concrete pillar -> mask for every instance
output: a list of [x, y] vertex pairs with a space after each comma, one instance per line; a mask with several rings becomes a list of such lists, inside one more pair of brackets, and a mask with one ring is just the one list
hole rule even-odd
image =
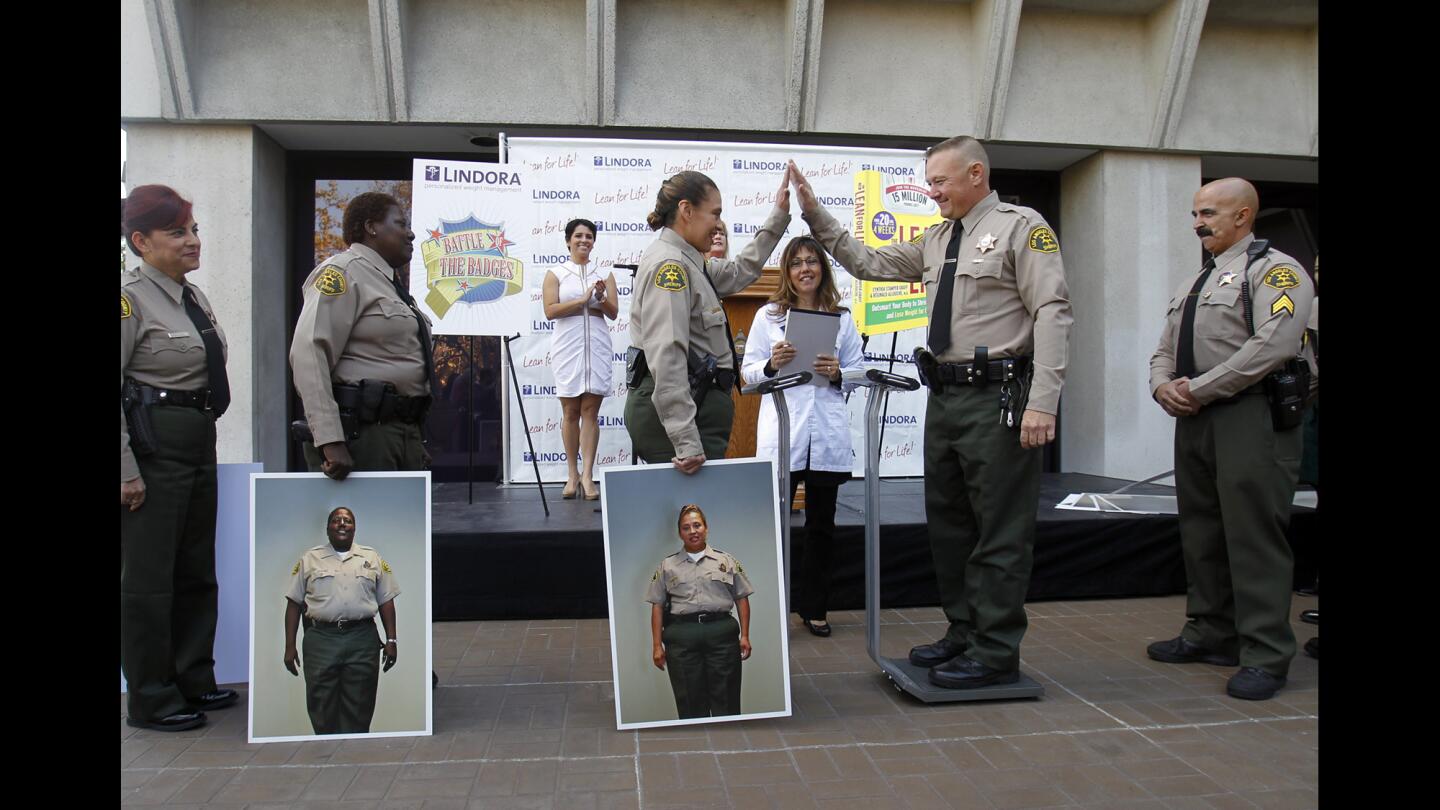
[[218, 424], [217, 452], [220, 463], [263, 461], [267, 470], [284, 471], [285, 350], [284, 294], [285, 274], [285, 241], [284, 150], [262, 133], [249, 125], [189, 125], [128, 123], [126, 186], [160, 183], [169, 185], [193, 202], [202, 240], [201, 267], [188, 278], [206, 293], [227, 336], [232, 404]]
[[1201, 158], [1104, 150], [1064, 170], [1061, 180], [1061, 239], [1075, 320], [1062, 405], [1063, 432], [1061, 454], [1062, 470], [1138, 480], [1173, 468], [1173, 422], [1149, 395], [1149, 358], [1157, 344], [1169, 299], [1181, 277], [1198, 269], [1201, 249], [1189, 226], [1192, 197], [1200, 184]]

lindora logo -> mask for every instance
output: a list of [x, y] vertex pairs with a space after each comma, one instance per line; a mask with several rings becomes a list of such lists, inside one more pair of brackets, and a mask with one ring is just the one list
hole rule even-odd
[[886, 424], [897, 425], [908, 425], [913, 426], [918, 424], [916, 417], [908, 415], [887, 415], [884, 420]]
[[650, 231], [649, 224], [642, 222], [621, 222], [601, 220], [596, 220], [597, 232], [641, 233]]
[[554, 265], [564, 263], [570, 259], [569, 254], [532, 254], [532, 264], [539, 265]]
[[523, 452], [523, 461], [527, 463], [533, 461], [537, 461], [542, 463], [555, 462], [562, 462], [566, 461], [566, 456], [564, 452], [545, 452], [534, 454], [527, 450]]
[[817, 199], [820, 204], [827, 207], [853, 207], [854, 201], [852, 197], [836, 196], [818, 196]]
[[735, 159], [732, 163], [733, 170], [738, 171], [761, 172], [770, 172], [783, 171], [788, 167], [785, 161], [762, 161]]
[[571, 190], [548, 190], [532, 189], [532, 200], [539, 202], [576, 202], [580, 201], [580, 196], [577, 191]]
[[625, 421], [622, 416], [608, 416], [602, 415], [597, 417], [599, 427], [603, 429], [608, 428], [625, 428]]
[[875, 171], [882, 174], [899, 175], [914, 175], [914, 169], [892, 166], [886, 166], [866, 164], [861, 164], [861, 171]]
[[554, 321], [548, 320], [532, 320], [532, 334], [543, 332], [553, 332], [555, 325]]
[[553, 385], [538, 385], [526, 384], [522, 386], [522, 395], [528, 397], [555, 396], [556, 387]]
[[440, 220], [438, 226], [428, 231], [429, 237], [421, 245], [421, 257], [426, 270], [428, 291], [425, 303], [442, 319], [455, 303], [475, 304], [493, 302], [524, 291], [524, 268], [521, 260], [506, 255], [506, 248], [514, 243], [505, 237], [504, 223], [484, 223], [472, 215], [460, 221]]
[[732, 232], [735, 234], [752, 234], [757, 233], [761, 230], [761, 226], [752, 225], [741, 223], [735, 223], [732, 227]]
[[652, 164], [650, 158], [624, 157], [616, 157], [596, 154], [594, 158], [594, 167], [600, 168], [623, 169], [652, 169]]
[[426, 181], [433, 182], [458, 183], [485, 185], [517, 186], [521, 185], [521, 176], [518, 172], [481, 169], [466, 169], [444, 166], [426, 165]]

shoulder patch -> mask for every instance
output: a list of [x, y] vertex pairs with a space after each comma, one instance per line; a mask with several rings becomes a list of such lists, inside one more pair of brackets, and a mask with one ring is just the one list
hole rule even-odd
[[922, 230], [910, 239], [911, 244], [917, 244], [921, 242], [929, 228], [927, 227], [926, 229]]
[[1279, 265], [1270, 269], [1264, 278], [1265, 285], [1278, 290], [1283, 290], [1298, 287], [1300, 283], [1296, 269], [1288, 265]]
[[131, 317], [133, 312], [132, 307], [127, 297], [122, 293], [120, 296], [120, 308], [121, 314], [120, 316], [122, 320]]
[[380, 566], [382, 571], [385, 573], [393, 573], [389, 565], [382, 558]]
[[1271, 305], [1271, 315], [1277, 314], [1283, 310], [1293, 317], [1295, 307], [1293, 302], [1287, 293], [1282, 293], [1276, 301]]
[[321, 271], [314, 284], [315, 288], [323, 294], [329, 296], [337, 296], [345, 293], [348, 288], [344, 275], [339, 270], [332, 266], [326, 266]]
[[653, 582], [658, 580], [660, 571], [657, 567], [656, 572], [652, 573], [652, 577], [651, 581]]
[[297, 561], [291, 573], [292, 576], [296, 575], [299, 571], [301, 566], [301, 561]]
[[676, 292], [687, 289], [688, 279], [685, 269], [680, 263], [671, 261], [663, 264], [656, 272], [654, 286], [667, 291]]
[[1052, 230], [1047, 226], [1042, 225], [1034, 228], [1030, 231], [1028, 238], [1028, 246], [1030, 250], [1043, 253], [1054, 253], [1059, 251], [1058, 242]]

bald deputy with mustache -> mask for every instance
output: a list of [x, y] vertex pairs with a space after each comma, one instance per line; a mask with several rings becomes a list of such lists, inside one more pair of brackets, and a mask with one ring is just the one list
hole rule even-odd
[[1174, 458], [1182, 546], [1188, 580], [1186, 623], [1177, 638], [1148, 645], [1148, 657], [1161, 662], [1241, 666], [1226, 686], [1231, 697], [1255, 700], [1269, 699], [1284, 685], [1296, 644], [1289, 620], [1293, 557], [1285, 534], [1303, 446], [1300, 426], [1276, 430], [1262, 380], [1299, 353], [1312, 356], [1303, 336], [1315, 293], [1310, 277], [1296, 260], [1256, 240], [1252, 231], [1260, 200], [1254, 186], [1241, 178], [1226, 178], [1205, 185], [1193, 196], [1192, 227], [1210, 258], [1176, 288], [1150, 369], [1153, 399], [1176, 420]]

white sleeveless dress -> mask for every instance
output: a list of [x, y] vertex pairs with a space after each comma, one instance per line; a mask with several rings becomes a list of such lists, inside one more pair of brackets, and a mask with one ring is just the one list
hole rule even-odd
[[[557, 319], [552, 340], [551, 365], [556, 382], [556, 392], [558, 397], [573, 397], [588, 393], [605, 396], [611, 393], [613, 358], [609, 329], [605, 317], [592, 298], [591, 308], [585, 313]], [[559, 281], [559, 301], [571, 300], [591, 291], [596, 281], [605, 279], [607, 274], [594, 267], [594, 261], [582, 266], [566, 262], [551, 269]]]

